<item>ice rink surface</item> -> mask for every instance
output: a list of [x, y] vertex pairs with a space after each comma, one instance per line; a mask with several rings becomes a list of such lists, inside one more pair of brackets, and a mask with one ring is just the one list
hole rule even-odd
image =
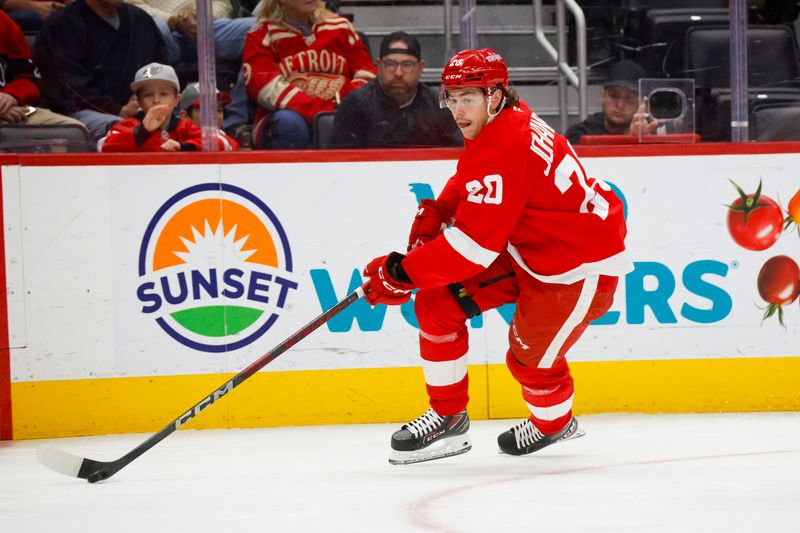
[[458, 457], [406, 466], [390, 466], [387, 461], [389, 437], [396, 424], [176, 432], [107, 481], [95, 485], [49, 471], [35, 461], [35, 449], [45, 442], [86, 458], [116, 460], [151, 435], [140, 434], [0, 443], [0, 529], [3, 533], [282, 532], [570, 532], [800, 532], [800, 413], [750, 413], [742, 414], [662, 415], [604, 415], [579, 417], [586, 437], [554, 445], [525, 458], [498, 454], [495, 437], [517, 421], [473, 421], [470, 433], [474, 449]]

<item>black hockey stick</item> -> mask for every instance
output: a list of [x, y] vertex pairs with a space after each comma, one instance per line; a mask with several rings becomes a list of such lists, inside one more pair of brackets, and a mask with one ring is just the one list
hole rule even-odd
[[119, 459], [108, 462], [79, 457], [49, 445], [39, 447], [36, 453], [37, 459], [45, 466], [57, 472], [70, 476], [86, 479], [92, 484], [109, 478], [199, 414], [254, 374], [259, 370], [282, 354], [365, 294], [366, 284], [364, 284], [332, 307], [321, 314], [284, 341], [226, 382], [220, 387], [205, 397], [183, 414]]

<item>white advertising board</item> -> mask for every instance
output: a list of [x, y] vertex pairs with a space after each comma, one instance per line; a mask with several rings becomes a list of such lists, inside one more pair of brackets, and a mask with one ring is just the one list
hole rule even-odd
[[[382, 161], [273, 164], [44, 167], [3, 167], [12, 375], [14, 381], [238, 372], [361, 283], [358, 272], [374, 256], [405, 248], [407, 233], [419, 199], [439, 192], [455, 167], [455, 161]], [[727, 207], [738, 195], [729, 179], [751, 193], [763, 182], [763, 194], [785, 204], [800, 187], [800, 154], [683, 156], [582, 159], [590, 174], [608, 180], [625, 198], [628, 217], [628, 245], [637, 268], [621, 283], [613, 308], [599, 323], [591, 326], [571, 352], [571, 361], [797, 356], [800, 345], [800, 307], [796, 301], [784, 307], [783, 328], [774, 316], [762, 323], [764, 303], [756, 286], [765, 261], [783, 254], [800, 263], [800, 237], [795, 230], [786, 231], [765, 251], [748, 251], [733, 240], [726, 224]], [[264, 371], [417, 366], [417, 333], [412, 305], [372, 308], [360, 300], [270, 365]], [[471, 321], [470, 364], [503, 362], [510, 309], [489, 312]]]

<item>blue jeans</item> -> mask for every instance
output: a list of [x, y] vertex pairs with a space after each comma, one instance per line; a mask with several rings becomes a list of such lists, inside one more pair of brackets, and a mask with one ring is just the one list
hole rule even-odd
[[288, 109], [284, 109], [275, 112], [263, 123], [262, 130], [255, 133], [256, 149], [274, 149], [278, 150], [293, 149], [304, 149], [309, 147], [311, 141], [310, 128], [305, 119], [296, 112]]
[[[217, 59], [230, 62], [241, 62], [243, 47], [247, 32], [256, 26], [255, 16], [230, 19], [214, 19], [213, 28], [215, 40], [215, 54]], [[175, 64], [186, 61], [197, 61], [197, 46], [194, 40], [177, 31], [171, 32], [168, 27], [166, 21], [159, 19], [154, 19], [167, 45], [169, 60], [171, 64]]]
[[36, 12], [32, 10], [15, 10], [7, 13], [17, 24], [24, 32], [38, 32], [44, 23], [44, 21], [40, 19]]
[[[257, 25], [255, 17], [243, 17], [231, 19], [222, 18], [213, 20], [213, 28], [215, 40], [215, 54], [217, 60], [235, 63], [241, 63], [244, 42], [248, 31]], [[170, 64], [175, 65], [182, 62], [197, 62], [199, 57], [196, 42], [180, 32], [171, 32], [168, 27], [166, 21], [154, 19], [161, 32], [167, 46], [168, 56]], [[242, 74], [240, 71], [236, 83], [231, 91], [232, 102], [226, 107], [223, 129], [235, 125], [249, 122], [248, 103]]]
[[114, 124], [122, 120], [122, 117], [93, 110], [87, 109], [83, 109], [75, 112], [69, 116], [83, 123], [86, 128], [89, 132], [93, 140], [96, 141], [105, 136], [109, 128]]

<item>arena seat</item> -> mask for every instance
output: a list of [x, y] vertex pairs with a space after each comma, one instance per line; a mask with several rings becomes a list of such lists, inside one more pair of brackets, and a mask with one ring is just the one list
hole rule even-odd
[[38, 35], [38, 32], [26, 31], [24, 34], [25, 39], [30, 49], [32, 50], [34, 46], [36, 39]]
[[11, 153], [87, 153], [96, 151], [95, 145], [86, 129], [78, 125], [40, 125], [18, 124], [1, 124], [0, 129], [0, 152]]
[[679, 8], [675, 9], [652, 9], [648, 11], [644, 23], [638, 60], [639, 64], [653, 77], [686, 77], [683, 71], [685, 38], [687, 30], [692, 27], [713, 25], [720, 26], [728, 23], [729, 14], [727, 9], [719, 8]]
[[728, 9], [729, 0], [672, 0], [668, 2], [661, 0], [623, 0], [623, 5], [626, 11], [625, 34], [626, 42], [637, 45], [647, 42], [648, 38], [645, 33], [647, 16], [650, 11], [657, 9], [702, 9], [706, 8], [715, 9]]
[[751, 129], [750, 139], [757, 141], [800, 141], [800, 100], [794, 105], [776, 104], [758, 106], [751, 113], [750, 123]]
[[[697, 108], [701, 111], [697, 114], [697, 129], [706, 141], [730, 141], [731, 100], [730, 79], [730, 31], [728, 26], [690, 27], [686, 33], [684, 68], [687, 76], [695, 78]], [[800, 98], [800, 73], [797, 46], [792, 30], [785, 26], [756, 25], [748, 27], [747, 35], [748, 73], [748, 98], [751, 107], [759, 102], [793, 102]]]
[[313, 147], [320, 149], [328, 149], [332, 147], [332, 142], [334, 127], [334, 120], [336, 113], [335, 111], [317, 113], [313, 119], [312, 132]]
[[[792, 30], [785, 26], [758, 25], [748, 27], [747, 33], [748, 41], [748, 85], [752, 87], [761, 87], [779, 85], [796, 85], [799, 76], [797, 47]], [[694, 77], [697, 89], [730, 87], [730, 31], [728, 26], [691, 27], [687, 30], [686, 35], [684, 69], [688, 77]]]
[[[731, 91], [727, 88], [709, 90], [704, 97], [704, 104], [701, 115], [698, 116], [698, 129], [706, 141], [717, 142], [730, 140], [731, 102]], [[787, 107], [800, 105], [800, 88], [767, 88], [752, 88], [748, 90], [748, 108], [752, 118], [752, 113], [760, 107], [767, 106]]]

